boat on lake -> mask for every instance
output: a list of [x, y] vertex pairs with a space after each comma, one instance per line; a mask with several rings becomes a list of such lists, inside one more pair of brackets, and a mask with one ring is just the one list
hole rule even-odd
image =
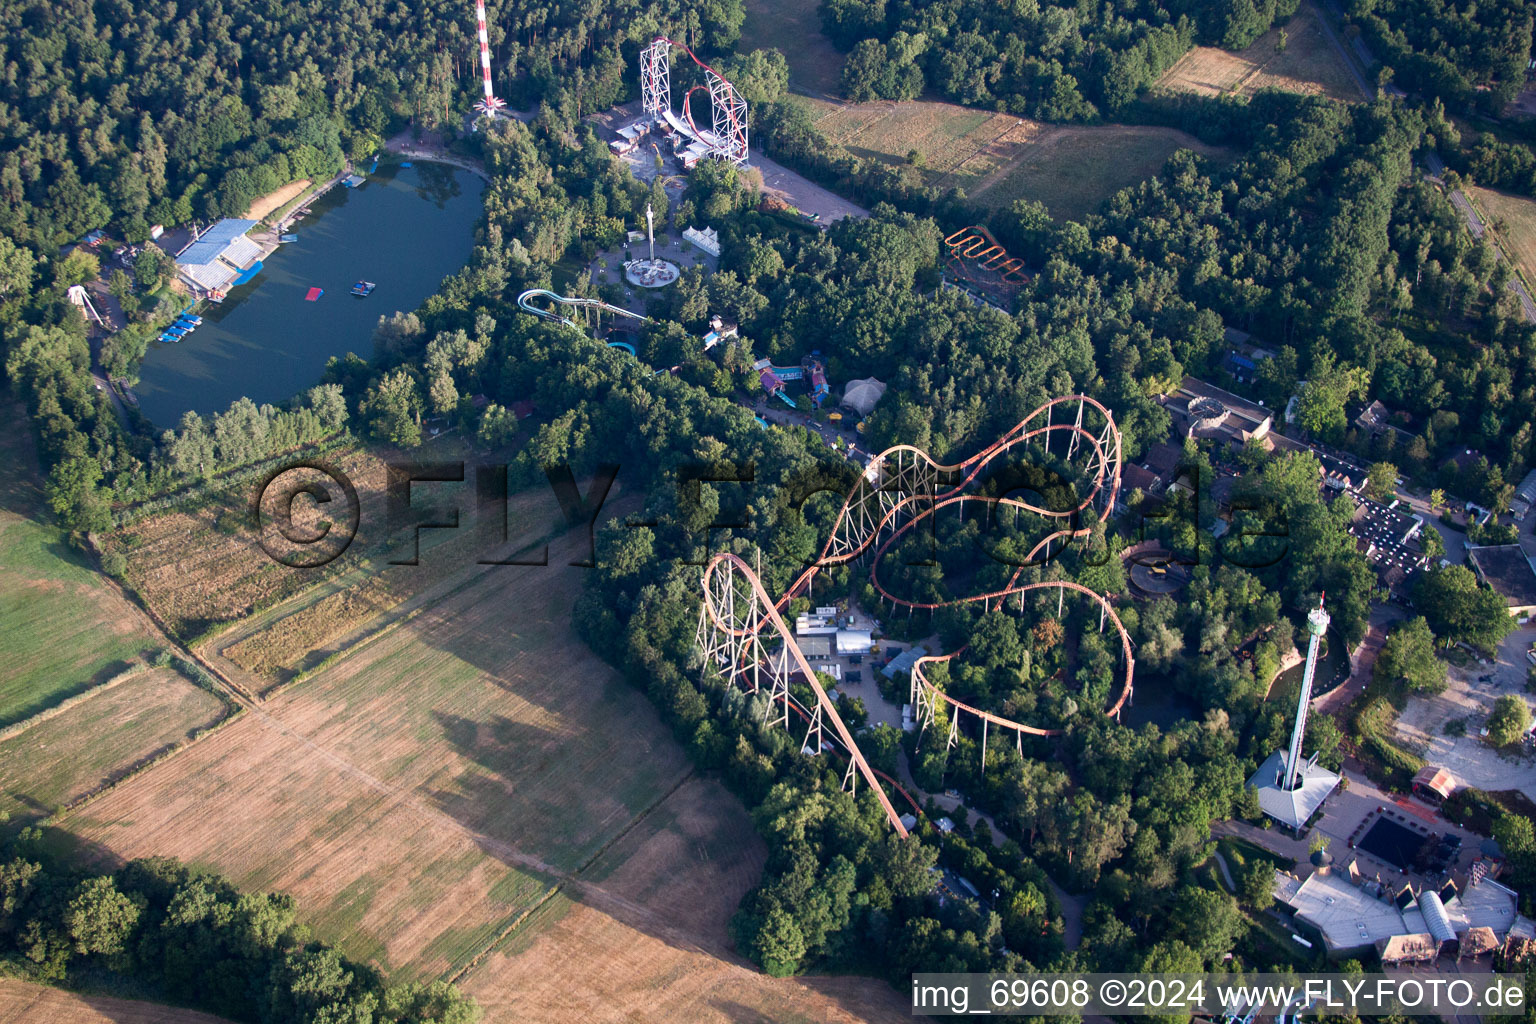
[[359, 281], [351, 288], [351, 294], [360, 297], [364, 297], [370, 294], [376, 286], [374, 282], [364, 281]]

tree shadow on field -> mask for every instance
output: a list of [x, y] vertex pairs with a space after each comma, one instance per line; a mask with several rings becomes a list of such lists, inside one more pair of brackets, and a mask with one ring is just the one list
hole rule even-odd
[[423, 788], [423, 794], [438, 808], [474, 831], [527, 848], [528, 853], [562, 868], [573, 867], [558, 849], [558, 836], [525, 827], [525, 823], [546, 822], [579, 815], [580, 808], [565, 806], [550, 797], [560, 792], [560, 786], [543, 783], [568, 739], [548, 730], [499, 715], [487, 721], [478, 721], [435, 710], [431, 715], [454, 750], [471, 764], [456, 775], [446, 787]]

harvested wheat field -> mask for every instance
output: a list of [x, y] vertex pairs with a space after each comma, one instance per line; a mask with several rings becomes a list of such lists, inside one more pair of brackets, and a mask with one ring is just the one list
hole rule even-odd
[[215, 868], [243, 887], [292, 892], [318, 935], [407, 978], [432, 977], [461, 968], [539, 899], [550, 883], [580, 868], [687, 776], [690, 767], [645, 700], [575, 638], [568, 622], [582, 571], [561, 566], [583, 552], [581, 543], [554, 544], [550, 567], [486, 570], [472, 583], [170, 760], [149, 769], [60, 822], [108, 859], [167, 854]]
[[[645, 822], [606, 851], [581, 877], [585, 881], [646, 911], [639, 915], [568, 886], [538, 909], [458, 983], [484, 1005], [488, 1024], [535, 1020], [547, 1022], [807, 1022], [893, 1021], [911, 1016], [897, 992], [880, 980], [856, 978], [770, 978], [730, 951], [725, 928], [742, 895], [757, 881], [765, 851], [741, 805], [715, 782], [692, 778], [655, 809]], [[570, 971], [572, 963], [591, 965], [590, 970]]]
[[13, 822], [27, 822], [44, 816], [117, 778], [151, 758], [189, 740], [193, 734], [224, 719], [231, 706], [171, 669], [151, 669], [131, 674], [88, 693], [69, 706], [0, 741], [0, 810], [9, 813]]
[[1266, 88], [1308, 94], [1319, 94], [1342, 100], [1357, 101], [1365, 98], [1350, 71], [1326, 35], [1316, 9], [1304, 4], [1287, 25], [1273, 28], [1242, 51], [1234, 52], [1212, 47], [1195, 47], [1171, 68], [1156, 87], [1167, 92], [1187, 92], [1208, 96], [1228, 94], [1245, 96]]
[[0, 1024], [225, 1024], [224, 1019], [192, 1010], [112, 997], [82, 995], [11, 979], [0, 979]]
[[[240, 623], [203, 646], [203, 653], [250, 691], [264, 694], [346, 650], [398, 618], [483, 574], [502, 570], [479, 566], [479, 559], [536, 558], [543, 542], [567, 529], [550, 488], [536, 487], [509, 497], [505, 511], [511, 543], [497, 543], [499, 537], [461, 509], [463, 528], [422, 531], [418, 565], [390, 564], [382, 556], [330, 579]], [[604, 516], [638, 508], [638, 502], [627, 500], [616, 482], [603, 509]], [[396, 540], [394, 559], [408, 556], [409, 542]], [[577, 481], [584, 493], [590, 481]], [[423, 504], [419, 493], [412, 504]]]

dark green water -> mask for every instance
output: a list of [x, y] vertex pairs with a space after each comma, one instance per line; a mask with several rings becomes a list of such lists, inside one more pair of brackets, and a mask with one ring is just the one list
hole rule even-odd
[[[469, 257], [484, 185], [477, 176], [439, 164], [415, 163], [409, 169], [385, 164], [359, 189], [334, 188], [312, 205], [311, 212], [290, 229], [299, 240], [279, 246], [252, 281], [233, 290], [223, 304], [209, 304], [201, 312], [205, 322], [178, 344], [151, 342], [135, 389], [142, 413], [162, 428], [174, 427], [188, 409], [205, 415], [223, 410], [243, 395], [259, 404], [280, 402], [316, 384], [329, 358], [352, 351], [367, 358], [372, 352], [371, 334], [380, 316], [414, 309], [437, 289], [442, 279], [462, 267]], [[351, 296], [350, 287], [362, 278], [378, 285], [367, 299]], [[317, 302], [304, 301], [310, 286], [325, 289]]]

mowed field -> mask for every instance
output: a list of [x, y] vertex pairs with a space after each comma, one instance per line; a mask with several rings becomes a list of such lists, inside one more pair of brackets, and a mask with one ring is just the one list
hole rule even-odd
[[817, 10], [820, 0], [747, 0], [745, 20], [741, 32], [739, 47], [742, 51], [775, 48], [784, 54], [789, 65], [791, 88], [813, 94], [835, 94], [838, 89], [844, 57], [821, 32], [821, 23]]
[[[244, 888], [289, 891], [318, 936], [402, 979], [455, 978], [492, 1004], [489, 1021], [737, 1019], [790, 1019], [793, 1006], [809, 1020], [881, 1019], [897, 996], [880, 982], [853, 980], [827, 984], [768, 980], [731, 953], [724, 924], [760, 871], [764, 851], [742, 806], [716, 785], [700, 780], [647, 701], [576, 639], [569, 620], [583, 572], [564, 564], [586, 554], [584, 533], [552, 542], [549, 567], [470, 569], [459, 585], [189, 748], [151, 767], [58, 821], [59, 839], [103, 863], [162, 853], [222, 872]], [[507, 990], [509, 976], [553, 1006], [547, 1014]], [[591, 1015], [604, 1002], [627, 1010], [622, 1018]], [[737, 1010], [715, 1005], [729, 993]]]
[[857, 104], [812, 103], [820, 130], [856, 155], [903, 163], [911, 151], [920, 154], [925, 179], [930, 186], [961, 188], [978, 205], [1000, 209], [1023, 197], [1044, 203], [1057, 221], [1080, 220], [1114, 193], [1156, 174], [1177, 149], [1186, 148], [1218, 161], [1228, 153], [1177, 130], [1142, 126], [1051, 126], [1008, 115], [931, 101], [881, 102]]
[[1536, 281], [1536, 200], [1478, 187], [1468, 189], [1494, 228], [1508, 256], [1517, 265], [1528, 281]]
[[0, 665], [0, 725], [16, 722], [120, 673], [142, 654], [158, 645], [139, 612], [93, 569], [84, 555], [43, 515], [43, 499], [34, 440], [22, 424], [28, 422], [24, 409], [8, 396], [2, 396], [0, 406], [12, 428], [0, 450]]
[[187, 1009], [112, 997], [83, 995], [12, 979], [0, 979], [0, 1024], [223, 1024], [225, 1019]]
[[[738, 802], [715, 782], [693, 778], [659, 806], [645, 822], [606, 850], [583, 876], [607, 894], [645, 910], [637, 915], [562, 893], [547, 902], [459, 983], [487, 1008], [488, 1021], [688, 1022], [702, 1024], [751, 1021], [816, 1024], [910, 1019], [910, 1011], [896, 991], [881, 981], [859, 978], [770, 978], [728, 951], [723, 939], [736, 904], [760, 873], [764, 850]], [[653, 927], [652, 914], [666, 923], [664, 930]], [[586, 970], [569, 971], [572, 963], [588, 965]]]
[[[1287, 25], [1271, 29], [1243, 51], [1232, 52], [1212, 47], [1195, 47], [1169, 70], [1156, 87], [1167, 92], [1190, 92], [1202, 95], [1248, 95], [1265, 88], [1327, 96], [1346, 101], [1364, 100], [1360, 87], [1325, 34], [1318, 12], [1311, 5], [1303, 5]], [[1282, 31], [1287, 39], [1283, 49], [1279, 47]]]
[[189, 740], [194, 733], [217, 723], [231, 711], [230, 706], [173, 670], [156, 668], [137, 672], [108, 687], [101, 688], [56, 714], [38, 721], [0, 743], [0, 810], [10, 814], [12, 822], [25, 822], [44, 817], [151, 758]]
[[62, 820], [62, 827], [125, 858], [163, 852], [217, 868], [244, 887], [290, 891], [317, 933], [406, 977], [432, 977], [461, 967], [542, 896], [561, 873], [573, 871], [680, 781], [689, 768], [680, 750], [664, 736], [644, 696], [622, 682], [570, 633], [569, 616], [580, 570], [519, 568], [481, 574], [478, 582], [279, 696], [202, 742]]

